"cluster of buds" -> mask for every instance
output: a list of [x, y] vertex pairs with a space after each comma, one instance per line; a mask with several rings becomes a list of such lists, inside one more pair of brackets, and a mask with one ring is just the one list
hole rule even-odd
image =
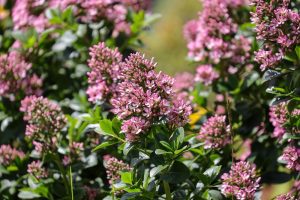
[[45, 168], [42, 167], [42, 163], [39, 161], [34, 161], [29, 164], [28, 163], [27, 172], [32, 175], [38, 179], [45, 178], [49, 175], [48, 174]]
[[28, 123], [26, 127], [26, 136], [34, 141], [35, 148], [38, 152], [42, 152], [44, 150], [52, 150], [56, 148], [57, 142], [57, 134], [63, 129], [66, 124], [66, 118], [60, 108], [56, 103], [52, 102], [46, 98], [42, 97], [30, 96], [22, 100], [20, 110], [22, 112], [24, 112], [24, 120]]
[[31, 64], [26, 62], [22, 56], [16, 51], [13, 51], [8, 54], [0, 55], [0, 95], [8, 98], [15, 101], [16, 95], [39, 95], [42, 93], [41, 89], [42, 81], [36, 74], [30, 75], [29, 72], [32, 66]]
[[0, 148], [0, 164], [5, 166], [9, 165], [17, 158], [23, 159], [25, 156], [25, 154], [23, 152], [11, 147], [10, 145], [1, 145]]
[[214, 148], [214, 149], [218, 148], [222, 148], [229, 144], [231, 140], [230, 130], [230, 126], [226, 124], [226, 116], [221, 115], [221, 116], [216, 115], [209, 118], [203, 125], [198, 136], [200, 140], [205, 142], [205, 148]]
[[131, 171], [131, 169], [129, 165], [125, 163], [121, 160], [119, 160], [116, 158], [108, 155], [104, 157], [104, 162], [106, 170], [107, 175], [107, 179], [108, 179], [110, 185], [117, 183], [121, 180], [120, 172], [125, 171]]
[[132, 23], [127, 20], [127, 16], [130, 10], [138, 11], [142, 10], [146, 10], [150, 5], [150, 0], [143, 1], [141, 0], [97, 0], [41, 0], [37, 1], [29, 0], [17, 0], [14, 5], [12, 14], [12, 18], [14, 23], [14, 27], [16, 30], [25, 29], [29, 27], [34, 27], [39, 32], [43, 31], [51, 26], [45, 14], [46, 8], [58, 8], [64, 10], [68, 7], [72, 7], [75, 16], [81, 21], [87, 23], [98, 22], [102, 20], [107, 20], [108, 22], [113, 24], [113, 29], [112, 36], [117, 37], [120, 33], [124, 33], [128, 35], [131, 33], [130, 24]]
[[[247, 1], [211, 0], [203, 0], [203, 9], [199, 14], [198, 18], [187, 23], [184, 29], [184, 34], [188, 44], [187, 46], [189, 51], [188, 56], [193, 60], [214, 65], [222, 66], [221, 70], [226, 71], [229, 73], [235, 73], [240, 69], [235, 69], [242, 64], [250, 57], [251, 43], [248, 39], [238, 33], [238, 23], [235, 19], [232, 11], [247, 5]], [[208, 71], [203, 80], [202, 76], [204, 68], [199, 68], [200, 81], [202, 81], [206, 84], [210, 84], [212, 80], [216, 79], [219, 76], [212, 70]]]
[[152, 59], [147, 59], [139, 53], [132, 54], [122, 62], [122, 55], [116, 50], [110, 50], [101, 43], [91, 48], [89, 64], [92, 71], [88, 73], [90, 86], [87, 91], [90, 101], [101, 101], [105, 100], [113, 106], [112, 112], [118, 116], [123, 122], [122, 130], [126, 135], [127, 140], [133, 142], [137, 140], [141, 134], [147, 132], [153, 123], [157, 123], [165, 120], [170, 127], [181, 126], [187, 123], [189, 114], [191, 113], [191, 109], [190, 105], [177, 100], [173, 91], [173, 79], [161, 72], [155, 72], [156, 64]]
[[227, 197], [234, 197], [238, 200], [247, 200], [254, 199], [254, 196], [256, 191], [259, 187], [259, 183], [260, 179], [257, 175], [256, 171], [256, 167], [248, 162], [241, 161], [233, 164], [229, 173], [226, 173], [222, 175], [221, 180], [222, 178], [221, 192]]
[[276, 0], [272, 1], [258, 0], [252, 0], [252, 3], [256, 8], [255, 12], [252, 13], [252, 22], [256, 24], [257, 39], [263, 41], [263, 48], [259, 50], [256, 54], [256, 59], [261, 65], [261, 69], [264, 70], [268, 68], [272, 68], [279, 64], [282, 60], [285, 54], [293, 51], [296, 45], [300, 44], [300, 30], [299, 26], [300, 20], [300, 15], [299, 10], [297, 11], [294, 3], [290, 0]]

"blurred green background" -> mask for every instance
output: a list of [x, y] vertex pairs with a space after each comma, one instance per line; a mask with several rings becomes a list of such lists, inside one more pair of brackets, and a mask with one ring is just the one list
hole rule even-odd
[[145, 47], [139, 50], [145, 53], [147, 57], [154, 57], [156, 62], [158, 63], [158, 70], [161, 70], [170, 75], [173, 75], [178, 72], [187, 71], [194, 71], [195, 66], [186, 60], [187, 52], [186, 43], [183, 37], [183, 27], [186, 22], [196, 17], [201, 8], [201, 3], [197, 0], [156, 0], [153, 9], [153, 13], [161, 13], [161, 18], [157, 20], [151, 29], [145, 33], [142, 37]]

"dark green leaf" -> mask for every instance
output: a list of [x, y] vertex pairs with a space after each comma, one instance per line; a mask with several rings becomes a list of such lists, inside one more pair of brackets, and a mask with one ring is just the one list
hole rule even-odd
[[182, 163], [178, 161], [175, 161], [170, 170], [161, 176], [161, 179], [167, 182], [172, 183], [180, 183], [184, 181], [190, 177], [190, 171], [187, 166]]
[[92, 150], [93, 152], [107, 147], [118, 143], [117, 141], [108, 141], [104, 142], [99, 145]]
[[167, 165], [160, 165], [156, 167], [155, 167], [150, 170], [150, 177], [154, 177], [155, 176], [168, 167]]
[[213, 200], [222, 200], [223, 198], [221, 192], [217, 190], [209, 190], [208, 192], [210, 196], [212, 199]]
[[213, 166], [211, 167], [204, 172], [204, 175], [208, 176], [208, 178], [209, 176], [211, 180], [214, 180], [217, 176], [219, 173], [221, 169], [221, 166]]

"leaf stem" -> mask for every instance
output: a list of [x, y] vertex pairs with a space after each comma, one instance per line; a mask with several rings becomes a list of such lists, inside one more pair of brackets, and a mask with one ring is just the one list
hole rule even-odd
[[57, 155], [53, 155], [54, 159], [55, 162], [58, 167], [63, 179], [63, 182], [68, 195], [71, 195], [71, 193], [67, 177], [66, 176], [64, 168], [61, 163]]
[[69, 170], [70, 184], [71, 195], [71, 199], [74, 200], [74, 195], [73, 186], [72, 173], [72, 169], [70, 165]]
[[172, 200], [171, 195], [169, 183], [165, 181], [163, 181], [164, 188], [166, 196], [166, 200]]

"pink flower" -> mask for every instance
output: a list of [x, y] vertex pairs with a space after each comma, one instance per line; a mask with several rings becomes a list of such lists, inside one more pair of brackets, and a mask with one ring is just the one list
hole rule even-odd
[[[42, 133], [45, 134], [47, 133], [50, 134], [58, 133], [64, 127], [66, 123], [66, 119], [59, 106], [53, 102], [50, 101], [46, 98], [33, 96], [29, 96], [22, 100], [21, 105], [20, 111], [24, 112], [24, 120], [28, 122], [26, 130], [26, 135], [33, 137]], [[41, 139], [43, 138], [38, 138]]]
[[40, 88], [42, 84], [41, 79], [34, 74], [32, 75], [29, 74], [32, 65], [26, 62], [22, 56], [16, 51], [13, 51], [4, 55], [0, 55], [0, 96], [8, 97], [10, 100], [14, 100], [18, 93], [24, 93], [27, 95], [33, 95], [33, 94], [37, 95], [41, 94]]
[[195, 78], [196, 83], [198, 81], [204, 84], [205, 85], [211, 85], [215, 79], [219, 78], [219, 74], [213, 69], [211, 65], [201, 65], [199, 66], [198, 66]]
[[226, 125], [226, 116], [220, 116], [216, 115], [212, 117], [211, 117], [202, 125], [198, 138], [205, 143], [205, 148], [213, 148], [213, 149], [225, 147], [226, 145], [230, 143], [230, 130], [229, 125]]
[[245, 200], [254, 199], [254, 196], [256, 191], [259, 187], [259, 183], [260, 179], [257, 175], [256, 172], [256, 166], [247, 162], [241, 161], [233, 164], [229, 173], [224, 173], [221, 177], [222, 180], [221, 191], [226, 197], [230, 197], [230, 196], [234, 197], [238, 200]]
[[106, 169], [107, 177], [108, 181], [109, 179], [109, 184], [114, 184], [120, 181], [121, 175], [120, 177], [120, 172], [125, 171], [131, 171], [131, 169], [129, 165], [125, 163], [121, 160], [118, 160], [118, 159], [114, 157], [111, 157], [107, 159], [106, 158], [104, 164]]
[[184, 35], [188, 43], [188, 56], [195, 61], [201, 61], [206, 63], [219, 64], [223, 61], [226, 61], [227, 65], [237, 66], [243, 64], [249, 56], [249, 52], [251, 48], [251, 42], [246, 38], [238, 34], [238, 22], [235, 21], [231, 13], [243, 6], [247, 6], [247, 1], [239, 0], [203, 0], [203, 9], [198, 18], [187, 23], [184, 29]]
[[[40, 32], [44, 31], [49, 24], [47, 19], [43, 12], [46, 9], [44, 0], [36, 1], [32, 2], [31, 0], [16, 0], [12, 12], [12, 18], [14, 25], [14, 29], [17, 30], [22, 30], [29, 27], [35, 27], [35, 29], [39, 32]], [[39, 11], [42, 9], [42, 12]]]
[[173, 88], [174, 92], [184, 91], [188, 91], [192, 89], [193, 89], [194, 83], [194, 75], [188, 72], [183, 72], [175, 75], [174, 80]]
[[67, 121], [66, 118], [62, 112], [61, 109], [56, 103], [52, 102], [46, 98], [33, 96], [29, 96], [22, 100], [20, 110], [22, 112], [24, 112], [24, 120], [27, 121], [26, 131], [25, 133], [27, 137], [33, 140], [33, 143], [37, 152], [42, 153], [45, 151], [54, 151], [57, 147], [57, 138], [56, 134], [60, 132], [65, 126]]
[[279, 64], [283, 58], [286, 52], [293, 51], [296, 45], [300, 44], [300, 31], [299, 27], [300, 19], [300, 13], [294, 10], [297, 8], [290, 0], [281, 1], [277, 0], [272, 1], [256, 0], [252, 0], [252, 4], [257, 7], [256, 8], [255, 12], [252, 13], [252, 22], [256, 24], [257, 39], [261, 40], [264, 44], [263, 46], [256, 55], [256, 61], [261, 64], [261, 69], [264, 70], [268, 68], [272, 68]]
[[32, 175], [36, 177], [37, 179], [46, 178], [48, 175], [47, 171], [42, 167], [42, 163], [39, 161], [34, 161], [29, 164], [28, 165], [27, 172]]
[[287, 164], [287, 168], [300, 172], [300, 148], [298, 148], [293, 146], [289, 146], [285, 148], [282, 156], [282, 160], [286, 162]]
[[22, 159], [26, 156], [25, 155], [23, 152], [11, 147], [10, 145], [6, 145], [4, 144], [0, 146], [0, 164], [6, 166], [11, 164], [17, 157], [21, 159]]
[[123, 133], [126, 133], [126, 139], [131, 142], [137, 141], [139, 137], [139, 135], [143, 133], [148, 130], [150, 123], [141, 118], [135, 117], [133, 117], [128, 120], [125, 120], [121, 128]]
[[189, 102], [184, 100], [178, 99], [174, 99], [173, 102], [172, 107], [169, 114], [167, 119], [169, 124], [170, 125], [174, 127], [179, 127], [183, 126], [189, 122], [189, 117], [192, 113], [192, 108]]
[[100, 43], [90, 48], [90, 58], [88, 62], [88, 66], [89, 66], [91, 70], [88, 74], [88, 78], [89, 86], [87, 93], [89, 97], [89, 101], [96, 102], [98, 101], [109, 100], [115, 92], [117, 81], [119, 74], [119, 65], [122, 60], [122, 56], [117, 49], [112, 50], [106, 47], [104, 43]]
[[287, 121], [287, 120], [288, 111], [286, 107], [286, 103], [281, 103], [270, 107], [270, 113], [269, 111], [270, 121], [274, 127], [274, 129], [273, 136], [281, 139], [286, 132], [286, 128], [285, 130], [284, 125]]

